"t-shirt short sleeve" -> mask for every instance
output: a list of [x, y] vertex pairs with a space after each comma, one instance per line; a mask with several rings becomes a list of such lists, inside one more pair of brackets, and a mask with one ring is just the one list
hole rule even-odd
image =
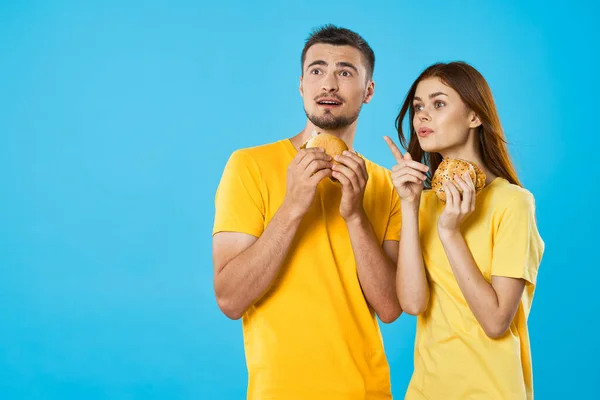
[[256, 163], [250, 156], [241, 150], [237, 150], [230, 156], [223, 173], [215, 197], [215, 216], [213, 230], [213, 235], [219, 232], [237, 232], [249, 234], [258, 237], [263, 233], [265, 220], [265, 209], [261, 187], [261, 179], [260, 172]]
[[544, 248], [544, 243], [538, 231], [536, 222], [534, 198], [529, 192], [524, 191], [518, 193], [510, 202], [502, 214], [495, 230], [493, 242], [492, 275], [524, 279], [535, 286], [536, 279]]
[[384, 240], [389, 240], [400, 241], [401, 215], [400, 199], [398, 194], [394, 187], [392, 190], [392, 200], [390, 216], [384, 237]]

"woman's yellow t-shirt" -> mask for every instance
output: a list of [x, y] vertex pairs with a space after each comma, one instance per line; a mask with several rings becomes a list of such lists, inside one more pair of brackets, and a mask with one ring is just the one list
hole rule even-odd
[[436, 223], [445, 206], [430, 189], [423, 192], [420, 209], [420, 239], [431, 292], [428, 309], [417, 318], [414, 371], [405, 399], [452, 400], [482, 399], [491, 400], [533, 399], [531, 356], [527, 323], [535, 286], [537, 273], [545, 245], [537, 230], [534, 199], [530, 192], [501, 178], [496, 178], [477, 195], [476, 210], [461, 224], [461, 231], [477, 265], [486, 280], [490, 283], [492, 275], [525, 279], [526, 284], [517, 313], [506, 334], [495, 340], [486, 335], [470, 309], [459, 287], [439, 238]]

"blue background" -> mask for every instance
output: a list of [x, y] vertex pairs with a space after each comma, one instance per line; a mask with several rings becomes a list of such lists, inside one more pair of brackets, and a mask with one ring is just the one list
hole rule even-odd
[[[289, 137], [303, 129], [305, 118], [298, 90], [301, 48], [312, 27], [330, 22], [358, 31], [376, 51], [375, 96], [360, 115], [355, 148], [387, 168], [394, 164], [381, 135], [394, 135], [394, 119], [409, 86], [423, 68], [436, 61], [465, 60], [477, 67], [490, 82], [519, 175], [537, 199], [539, 228], [547, 244], [530, 321], [536, 392], [538, 399], [590, 398], [597, 394], [598, 333], [598, 257], [593, 253], [599, 220], [593, 198], [597, 195], [598, 93], [596, 6], [589, 2], [496, 1], [417, 2], [307, 1], [287, 4], [264, 1], [255, 6], [243, 1], [118, 1], [0, 1], [0, 398], [10, 399], [243, 399], [247, 380], [240, 321], [229, 321], [217, 308], [212, 287], [211, 238], [214, 193], [224, 164], [232, 150]], [[404, 315], [396, 323], [382, 326], [396, 398], [402, 398], [411, 373], [415, 319]]]

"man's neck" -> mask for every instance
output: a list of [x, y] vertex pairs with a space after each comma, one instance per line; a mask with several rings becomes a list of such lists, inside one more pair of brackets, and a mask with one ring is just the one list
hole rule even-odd
[[353, 145], [356, 127], [356, 122], [346, 127], [340, 129], [334, 130], [325, 130], [318, 127], [313, 124], [308, 120], [305, 127], [300, 133], [290, 139], [295, 148], [298, 149], [305, 143], [307, 142], [315, 131], [321, 133], [327, 133], [336, 136], [344, 141], [350, 150], [353, 150]]

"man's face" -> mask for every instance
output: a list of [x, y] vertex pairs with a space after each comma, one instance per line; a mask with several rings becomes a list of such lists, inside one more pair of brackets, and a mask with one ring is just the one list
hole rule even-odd
[[363, 63], [362, 56], [359, 50], [350, 46], [337, 46], [326, 44], [315, 44], [307, 50], [303, 68], [303, 75], [300, 80], [300, 91], [304, 101], [305, 112], [310, 121], [315, 125], [324, 130], [336, 130], [350, 125], [356, 121], [363, 103], [368, 103], [373, 95], [374, 87], [374, 82], [367, 78], [367, 70]]

